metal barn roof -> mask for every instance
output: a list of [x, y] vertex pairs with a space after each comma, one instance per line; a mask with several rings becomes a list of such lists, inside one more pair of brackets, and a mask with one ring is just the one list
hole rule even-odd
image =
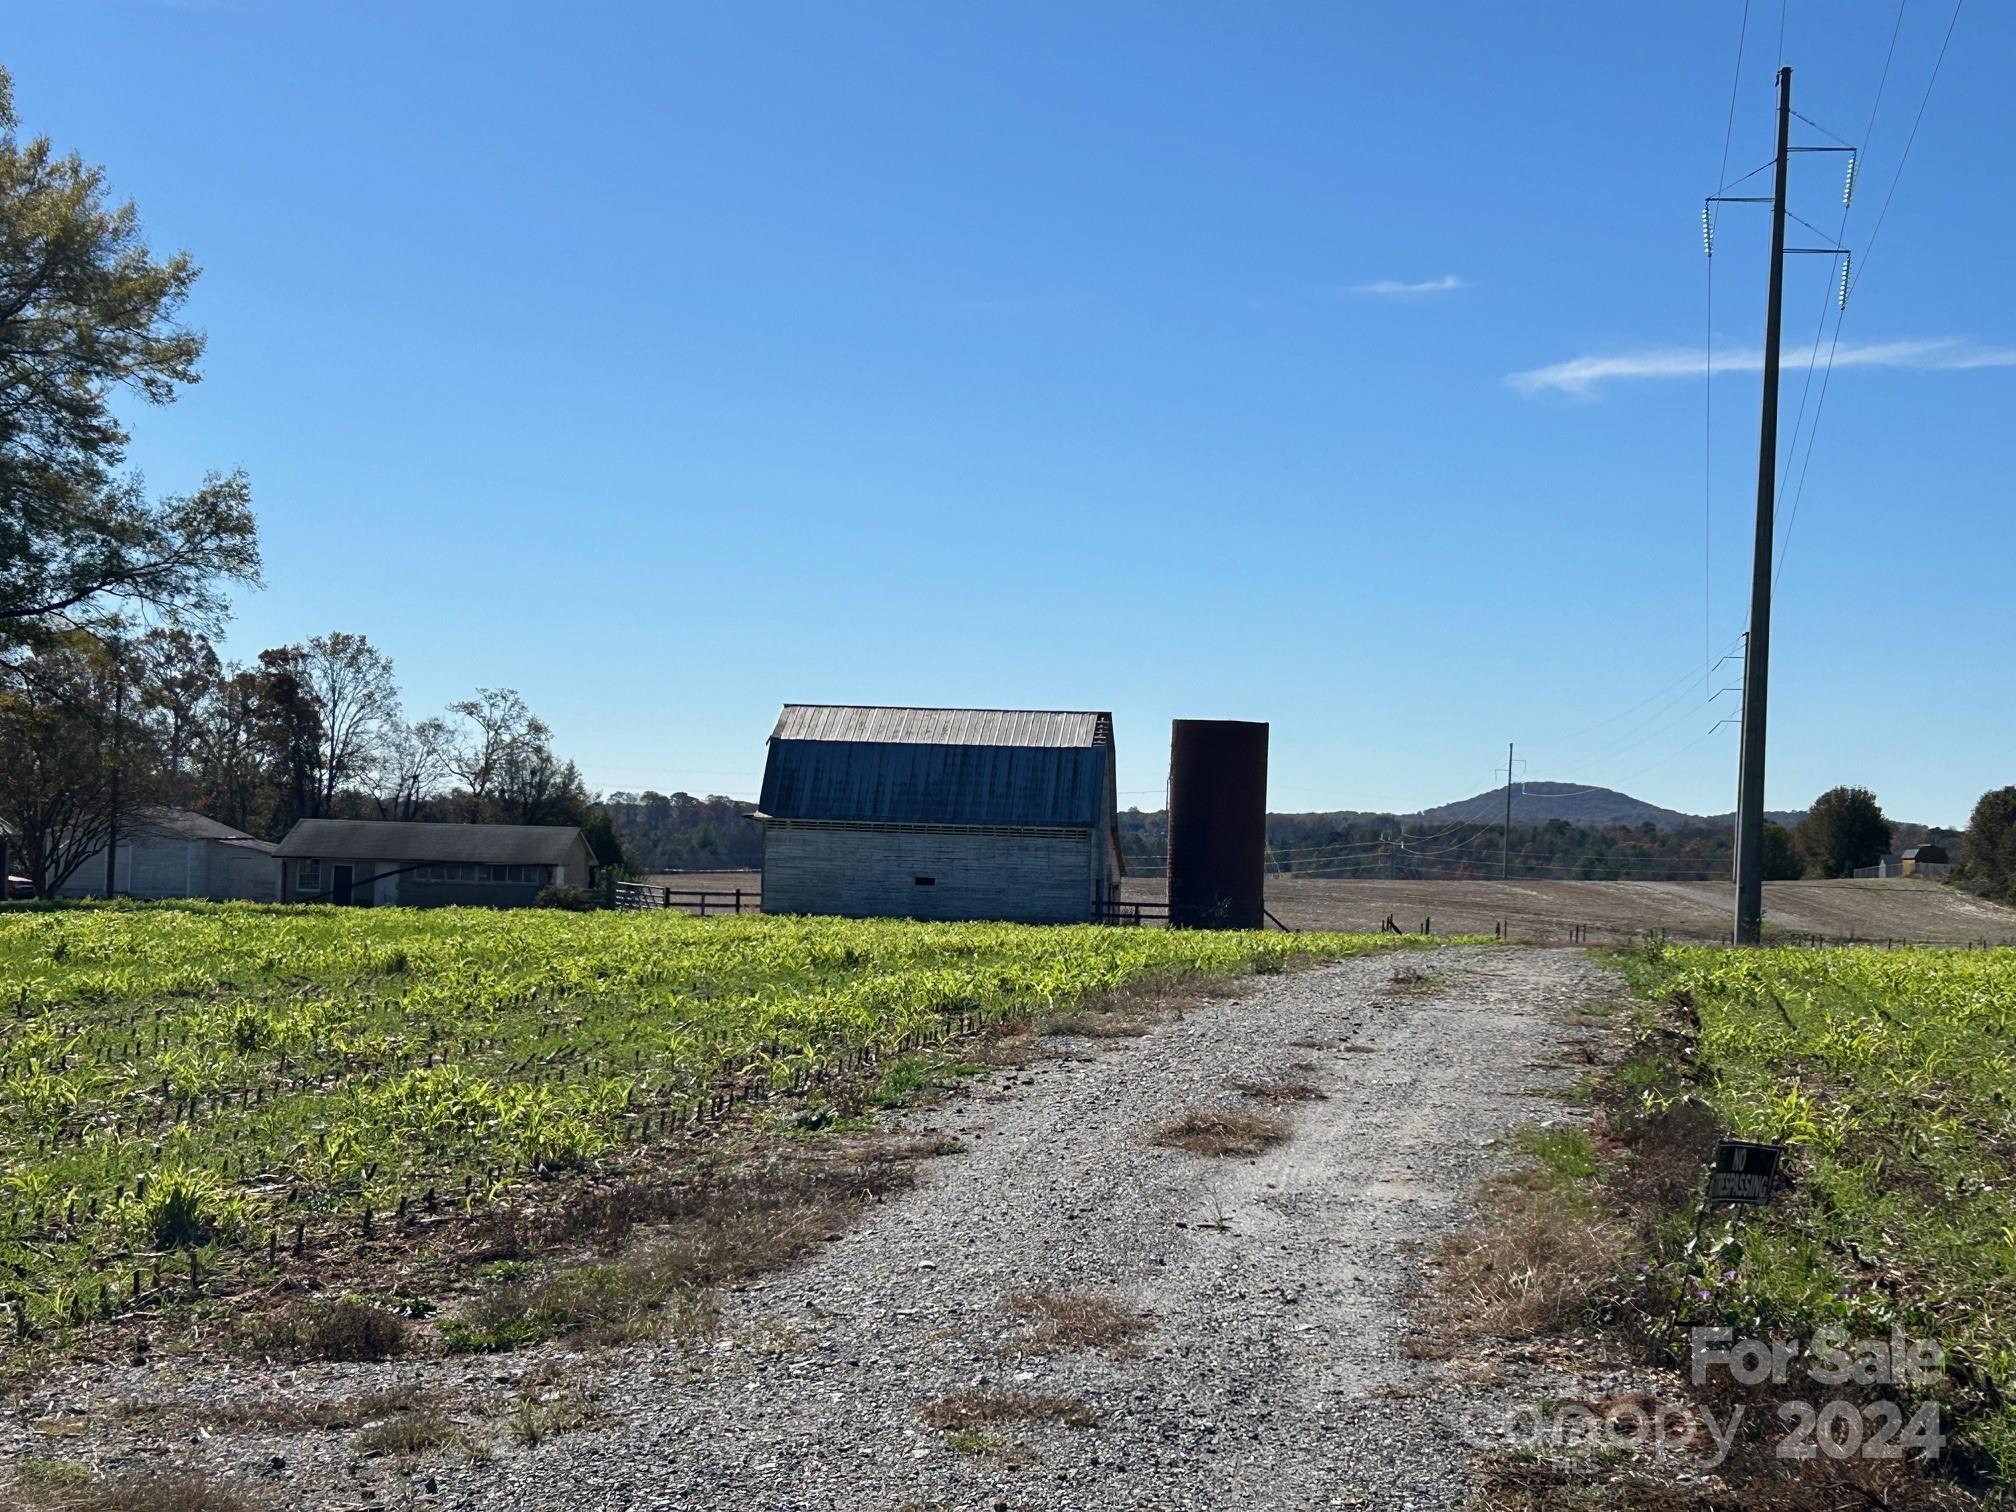
[[1111, 741], [1111, 714], [1087, 711], [1043, 711], [786, 704], [770, 738], [788, 740], [1016, 747], [1087, 747]]
[[346, 820], [306, 819], [298, 821], [279, 844], [278, 854], [285, 858], [493, 864], [566, 864], [583, 838], [579, 827]]
[[1109, 777], [1113, 754], [1110, 714], [1090, 712], [930, 709], [786, 705], [771, 738], [760, 806], [768, 818], [828, 821], [973, 825], [1105, 827], [1110, 818]]

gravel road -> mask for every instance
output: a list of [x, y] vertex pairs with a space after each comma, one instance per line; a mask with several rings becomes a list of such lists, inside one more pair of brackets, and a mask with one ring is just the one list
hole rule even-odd
[[[1447, 1391], [1410, 1397], [1423, 1369], [1400, 1352], [1423, 1244], [1464, 1219], [1464, 1195], [1498, 1159], [1497, 1136], [1556, 1110], [1534, 1093], [1565, 1034], [1554, 1014], [1616, 990], [1615, 980], [1577, 951], [1455, 949], [1365, 960], [1255, 980], [1237, 997], [1205, 1001], [1139, 1039], [1059, 1042], [1082, 1053], [1000, 1073], [904, 1123], [964, 1141], [966, 1152], [928, 1161], [918, 1188], [879, 1207], [808, 1261], [726, 1298], [720, 1338], [696, 1353], [669, 1343], [593, 1355], [548, 1348], [485, 1360], [237, 1373], [234, 1390], [360, 1389], [412, 1378], [503, 1385], [542, 1366], [599, 1397], [599, 1420], [528, 1446], [499, 1441], [484, 1459], [445, 1452], [407, 1471], [384, 1459], [359, 1466], [344, 1434], [185, 1440], [147, 1453], [264, 1485], [292, 1505], [328, 1507], [769, 1509], [1442, 1508], [1462, 1505], [1466, 1472]], [[1190, 1107], [1251, 1107], [1225, 1080], [1282, 1073], [1315, 1083], [1327, 1096], [1267, 1110], [1289, 1121], [1293, 1137], [1257, 1158], [1197, 1156], [1148, 1142], [1157, 1124]], [[1033, 1289], [1101, 1293], [1152, 1322], [1131, 1352], [1025, 1353], [1003, 1299]], [[1082, 1402], [1096, 1423], [1005, 1422], [964, 1440], [919, 1424], [919, 1406], [970, 1387]], [[121, 1366], [73, 1386], [92, 1395], [174, 1395], [164, 1364], [143, 1381]], [[1434, 974], [1424, 988], [1393, 990], [1401, 966]], [[25, 1452], [12, 1430], [0, 1450]]]

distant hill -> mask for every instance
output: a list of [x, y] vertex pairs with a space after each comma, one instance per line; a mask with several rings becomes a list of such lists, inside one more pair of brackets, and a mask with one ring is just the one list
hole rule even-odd
[[[1662, 807], [1615, 790], [1573, 783], [1529, 781], [1516, 786], [1513, 793], [1513, 822], [1517, 825], [1533, 825], [1559, 820], [1590, 827], [1651, 824], [1660, 829], [1676, 829], [1704, 824], [1726, 827], [1733, 824], [1733, 814], [1701, 817]], [[1431, 808], [1406, 818], [1421, 823], [1486, 822], [1504, 815], [1504, 790], [1500, 787], [1460, 801]], [[1803, 811], [1770, 811], [1766, 817], [1789, 827], [1804, 817]]]

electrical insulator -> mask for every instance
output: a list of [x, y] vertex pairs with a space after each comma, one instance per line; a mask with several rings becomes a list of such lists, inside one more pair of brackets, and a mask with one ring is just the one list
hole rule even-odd
[[1850, 287], [1850, 274], [1853, 255], [1844, 251], [1843, 256], [1838, 298], [1838, 308], [1844, 311]]
[[1848, 154], [1844, 190], [1843, 202], [1845, 207], [1851, 204], [1855, 182], [1858, 154], [1852, 151]]
[[1713, 226], [1710, 206], [1704, 203], [1702, 214], [1702, 231], [1705, 253], [1712, 257], [1713, 249]]

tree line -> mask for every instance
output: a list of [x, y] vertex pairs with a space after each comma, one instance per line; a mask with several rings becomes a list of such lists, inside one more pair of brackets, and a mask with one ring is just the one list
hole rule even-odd
[[[1267, 868], [1273, 874], [1381, 880], [1489, 879], [1506, 870], [1515, 878], [1578, 880], [1716, 880], [1733, 876], [1735, 836], [1730, 823], [1712, 820], [1666, 828], [1650, 825], [1582, 825], [1563, 819], [1512, 826], [1509, 833], [1487, 819], [1427, 825], [1390, 815], [1347, 813], [1272, 814], [1267, 817]], [[1959, 851], [1956, 878], [2016, 901], [2016, 787], [1985, 796], [1966, 835], [1930, 827], [1900, 824], [1886, 817], [1874, 794], [1862, 787], [1839, 786], [1819, 796], [1794, 826], [1765, 823], [1760, 867], [1766, 880], [1841, 879], [1876, 863], [1900, 844], [1939, 844]], [[1167, 854], [1167, 814], [1130, 810], [1121, 815], [1122, 848], [1132, 872], [1160, 872]]]
[[0, 698], [0, 821], [11, 831], [11, 866], [44, 895], [61, 886], [89, 856], [102, 851], [115, 824], [129, 830], [144, 810], [188, 809], [260, 838], [277, 839], [301, 819], [326, 818], [581, 825], [604, 865], [622, 862], [621, 845], [574, 763], [555, 754], [551, 730], [511, 688], [483, 688], [434, 715], [407, 719], [390, 660], [359, 633], [335, 632], [260, 652], [249, 665], [224, 661], [206, 634], [176, 625], [128, 637], [74, 631], [43, 639], [17, 663], [11, 685]]

